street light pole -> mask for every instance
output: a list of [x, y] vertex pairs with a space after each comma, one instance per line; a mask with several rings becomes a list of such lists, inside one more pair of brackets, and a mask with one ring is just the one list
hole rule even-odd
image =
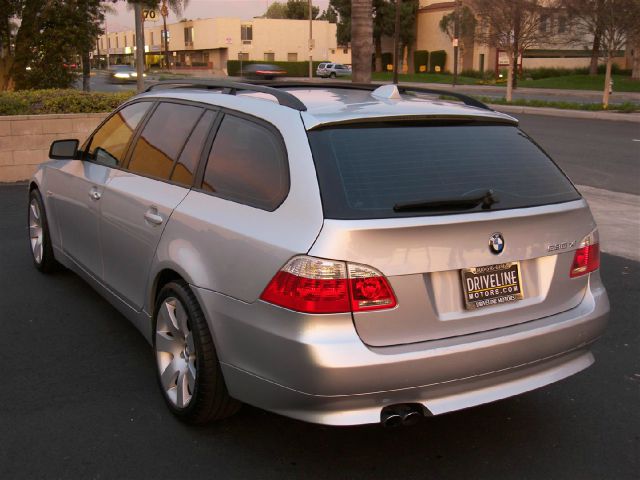
[[398, 84], [398, 72], [399, 62], [398, 62], [400, 42], [400, 8], [401, 0], [396, 0], [395, 5], [396, 9], [395, 14], [394, 39], [394, 47], [393, 70], [393, 84]]
[[168, 71], [170, 68], [170, 64], [168, 42], [168, 38], [167, 25], [166, 21], [168, 13], [168, 9], [166, 4], [166, 0], [163, 0], [161, 10], [161, 14], [163, 18], [163, 42], [165, 57], [165, 67]]
[[312, 0], [308, 0], [308, 7], [309, 13], [308, 11], [309, 21], [309, 79], [312, 79], [313, 75], [313, 46], [312, 23], [313, 19], [312, 10]]
[[144, 47], [144, 34], [143, 25], [142, 8], [139, 3], [135, 3], [134, 6], [135, 26], [136, 36], [136, 52], [135, 56], [136, 60], [136, 65], [137, 77], [136, 81], [138, 94], [144, 90], [144, 60], [145, 56]]

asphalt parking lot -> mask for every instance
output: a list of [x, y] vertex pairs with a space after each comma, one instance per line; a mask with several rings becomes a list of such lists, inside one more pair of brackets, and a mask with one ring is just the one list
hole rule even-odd
[[0, 308], [1, 316], [0, 359], [5, 373], [0, 395], [0, 479], [31, 478], [274, 478], [405, 478], [632, 479], [640, 476], [640, 263], [605, 254], [601, 272], [610, 295], [612, 312], [610, 327], [594, 349], [596, 364], [588, 370], [560, 383], [515, 398], [422, 421], [415, 427], [388, 429], [378, 426], [338, 428], [305, 424], [246, 406], [234, 417], [214, 425], [197, 428], [185, 426], [172, 417], [164, 405], [155, 382], [151, 350], [137, 330], [77, 276], [67, 271], [45, 277], [32, 267], [26, 239], [26, 191], [24, 185], [0, 186]]

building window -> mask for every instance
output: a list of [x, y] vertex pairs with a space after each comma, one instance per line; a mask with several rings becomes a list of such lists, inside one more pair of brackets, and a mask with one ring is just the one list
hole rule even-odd
[[115, 38], [116, 48], [119, 48], [119, 38], [117, 35]]
[[238, 55], [238, 60], [241, 61], [248, 61], [249, 59], [249, 54], [245, 52], [239, 52]]
[[194, 38], [193, 31], [193, 27], [185, 27], [184, 30], [184, 36], [185, 46], [193, 46], [193, 36]]
[[111, 48], [111, 42], [110, 38], [107, 38], [107, 47], [110, 48]]
[[267, 61], [273, 62], [275, 59], [275, 54], [272, 52], [265, 52], [264, 55], [264, 60]]
[[298, 60], [298, 54], [296, 53], [288, 53], [287, 56], [287, 61], [292, 62], [297, 62]]
[[549, 15], [544, 14], [540, 16], [539, 31], [543, 33], [545, 33], [549, 31], [549, 27], [550, 19]]
[[565, 33], [567, 29], [567, 18], [564, 16], [559, 16], [557, 26], [558, 24], [558, 33]]
[[349, 48], [347, 47], [343, 49], [343, 53], [346, 54], [350, 53], [349, 52]]
[[241, 25], [241, 40], [243, 44], [251, 44], [252, 42], [252, 25]]
[[150, 32], [150, 40], [149, 45], [154, 45], [154, 32]]

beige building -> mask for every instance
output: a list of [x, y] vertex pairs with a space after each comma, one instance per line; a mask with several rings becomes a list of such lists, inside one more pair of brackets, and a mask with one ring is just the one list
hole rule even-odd
[[[231, 59], [258, 60], [269, 62], [276, 61], [307, 61], [309, 57], [309, 22], [305, 20], [271, 19], [258, 19], [244, 20], [232, 18], [212, 18], [183, 21], [167, 25], [168, 35], [168, 45], [171, 66], [178, 68], [205, 68], [216, 73], [226, 73], [226, 62]], [[135, 31], [107, 33], [98, 39], [94, 54], [104, 61], [108, 50], [111, 64], [122, 63], [132, 63], [135, 49]], [[313, 44], [312, 54], [314, 60], [329, 60], [330, 56], [336, 54], [336, 26], [328, 21], [313, 21]], [[145, 49], [147, 66], [163, 63], [163, 50], [162, 42], [163, 30], [161, 22], [155, 23], [145, 22]]]

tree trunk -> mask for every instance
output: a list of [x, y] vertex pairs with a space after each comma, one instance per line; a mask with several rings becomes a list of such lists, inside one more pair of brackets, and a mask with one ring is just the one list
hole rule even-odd
[[403, 54], [402, 67], [401, 71], [403, 74], [407, 74], [409, 70], [408, 63], [408, 47], [409, 46], [405, 45], [401, 48], [403, 48]]
[[373, 36], [372, 0], [352, 0], [351, 30], [353, 83], [371, 83], [371, 64]]
[[90, 60], [90, 56], [89, 51], [84, 51], [86, 52], [82, 52], [82, 66], [83, 74], [82, 72], [83, 87], [83, 91], [88, 92], [90, 91], [90, 73], [91, 69]]
[[593, 76], [597, 75], [598, 65], [598, 61], [600, 53], [601, 32], [599, 28], [595, 31], [592, 47], [590, 64], [589, 71], [589, 75]]
[[381, 37], [377, 37], [375, 40], [375, 71], [378, 72], [382, 72], [383, 70], [382, 59], [382, 44]]
[[509, 59], [509, 63], [507, 71], [507, 78], [506, 101], [511, 103], [513, 94], [514, 72], [514, 56], [512, 52], [508, 52]]
[[603, 96], [603, 108], [608, 110], [610, 94], [611, 79], [611, 75], [613, 60], [612, 53], [608, 50], [606, 60], [606, 69], [604, 89]]
[[411, 74], [415, 73], [415, 65], [414, 58], [415, 44], [410, 44], [412, 45], [408, 45], [408, 62], [407, 60], [408, 68], [408, 72]]

